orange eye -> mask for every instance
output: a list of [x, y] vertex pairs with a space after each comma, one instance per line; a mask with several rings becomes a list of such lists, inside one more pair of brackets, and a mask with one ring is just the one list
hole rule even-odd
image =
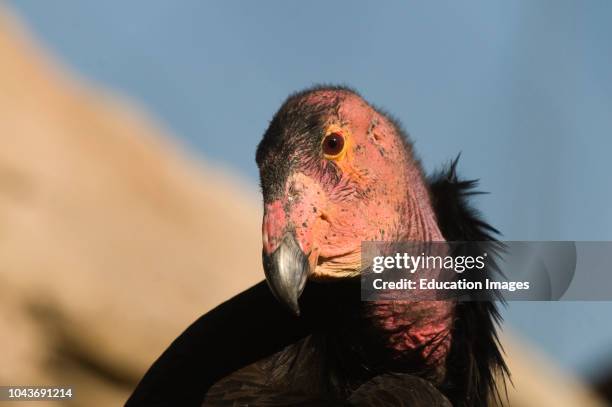
[[327, 135], [324, 139], [322, 144], [322, 148], [326, 158], [335, 158], [341, 154], [344, 150], [345, 142], [344, 137], [339, 133], [334, 132]]

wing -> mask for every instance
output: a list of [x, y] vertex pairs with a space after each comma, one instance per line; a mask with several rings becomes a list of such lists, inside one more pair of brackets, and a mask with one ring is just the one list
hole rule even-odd
[[208, 389], [216, 382], [230, 373], [276, 352], [306, 336], [309, 332], [308, 323], [302, 318], [295, 317], [284, 309], [272, 295], [265, 282], [261, 282], [217, 307], [197, 320], [179, 336], [150, 368], [141, 380], [126, 404], [127, 407], [144, 406], [200, 406]]
[[[501, 346], [499, 342], [496, 330], [501, 318], [494, 301], [495, 297], [488, 301], [477, 301], [459, 302], [457, 306], [457, 317], [453, 332], [453, 340], [448, 362], [448, 379], [444, 390], [455, 406], [488, 406], [490, 397], [500, 398], [500, 394], [495, 375], [499, 373], [505, 391], [505, 378], [509, 376], [508, 369], [503, 359]], [[430, 191], [439, 226], [445, 238], [449, 241], [465, 241], [484, 242], [488, 251], [502, 250], [503, 246], [494, 238], [499, 232], [483, 220], [480, 214], [469, 204], [469, 197], [480, 193], [473, 189], [478, 185], [478, 180], [462, 180], [457, 177], [456, 168], [459, 157], [446, 170], [438, 173], [430, 178]], [[485, 248], [475, 244], [470, 247], [474, 255], [480, 255]], [[496, 272], [496, 263], [490, 262], [487, 272], [491, 273]]]
[[452, 407], [448, 399], [434, 386], [426, 380], [415, 376], [404, 374], [386, 374], [375, 377], [362, 385], [350, 396], [349, 402], [351, 406], [360, 407], [390, 406], [397, 407]]
[[334, 369], [330, 367], [329, 343], [325, 340], [328, 335], [318, 332], [288, 346], [281, 351], [233, 373], [213, 385], [206, 395], [203, 406], [211, 407], [224, 406], [330, 406], [347, 405], [344, 401], [346, 394], [337, 390], [338, 379], [333, 374]]
[[270, 360], [264, 360], [246, 367], [224, 378], [211, 387], [205, 397], [202, 407], [240, 407], [244, 406], [275, 407], [293, 406], [300, 407], [337, 406], [337, 403], [318, 397], [316, 392], [300, 386], [298, 388], [285, 385], [285, 381], [275, 382], [273, 373], [270, 368]]

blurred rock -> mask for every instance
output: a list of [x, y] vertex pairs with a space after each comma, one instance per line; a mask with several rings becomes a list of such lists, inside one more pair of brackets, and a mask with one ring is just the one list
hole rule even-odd
[[[67, 382], [88, 387], [87, 393], [102, 397], [93, 382], [105, 382], [108, 388], [119, 387], [118, 398], [122, 398], [166, 345], [200, 314], [261, 278], [260, 219], [256, 191], [212, 168], [193, 163], [136, 110], [103, 93], [90, 91], [69, 79], [30, 43], [29, 39], [6, 13], [0, 16], [0, 268], [1, 293], [0, 326], [3, 351], [0, 355], [0, 383]], [[84, 405], [95, 405], [90, 397]], [[110, 405], [105, 400], [96, 405]]]
[[512, 384], [508, 384], [507, 389], [511, 407], [520, 407], [552, 406], [559, 407], [588, 407], [605, 406], [609, 405], [593, 391], [567, 372], [563, 371], [552, 362], [537, 352], [529, 345], [515, 336], [506, 332], [502, 339], [506, 353], [508, 365], [512, 374]]
[[[0, 11], [0, 277], [0, 384], [61, 384], [74, 386], [76, 399], [68, 405], [95, 406], [120, 405], [146, 369], [168, 344], [200, 314], [262, 278], [260, 255], [260, 215], [257, 192], [212, 167], [195, 163], [161, 133], [159, 127], [117, 98], [81, 85], [30, 42], [29, 38], [8, 14]], [[517, 391], [510, 391], [513, 406], [558, 405], [601, 405], [575, 380], [542, 367], [547, 364], [523, 355], [522, 347], [509, 346]]]

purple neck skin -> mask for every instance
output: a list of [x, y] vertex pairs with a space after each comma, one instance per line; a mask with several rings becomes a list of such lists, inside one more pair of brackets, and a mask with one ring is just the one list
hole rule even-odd
[[377, 301], [369, 303], [365, 308], [365, 317], [373, 327], [384, 340], [384, 345], [389, 353], [391, 361], [401, 361], [405, 359], [416, 360], [421, 363], [423, 367], [434, 372], [432, 379], [441, 381], [445, 373], [445, 364], [451, 343], [451, 328], [454, 315], [454, 302], [448, 301], [399, 301]]
[[[451, 343], [451, 330], [455, 306], [454, 301], [418, 301], [396, 300], [394, 301], [378, 301], [370, 303], [366, 307], [365, 317], [385, 339], [385, 345], [394, 359], [398, 360], [417, 357], [428, 368], [434, 372], [434, 380], [442, 380], [445, 373], [445, 364]], [[444, 241], [437, 222], [421, 172], [416, 166], [409, 166], [407, 173], [407, 200], [402, 218], [409, 220], [405, 224], [405, 229], [398, 234], [406, 241]]]

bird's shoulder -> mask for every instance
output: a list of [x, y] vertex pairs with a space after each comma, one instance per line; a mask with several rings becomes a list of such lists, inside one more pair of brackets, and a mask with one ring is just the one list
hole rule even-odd
[[351, 395], [348, 400], [348, 405], [356, 407], [386, 406], [403, 407], [453, 407], [448, 399], [430, 382], [420, 377], [408, 374], [392, 373], [377, 376], [363, 384], [355, 391]]
[[213, 385], [206, 394], [203, 405], [208, 407], [223, 406], [267, 406], [271, 407], [282, 406], [336, 406], [335, 398], [329, 394], [321, 364], [321, 359], [316, 338], [310, 335], [274, 354], [242, 368], [223, 378]]

